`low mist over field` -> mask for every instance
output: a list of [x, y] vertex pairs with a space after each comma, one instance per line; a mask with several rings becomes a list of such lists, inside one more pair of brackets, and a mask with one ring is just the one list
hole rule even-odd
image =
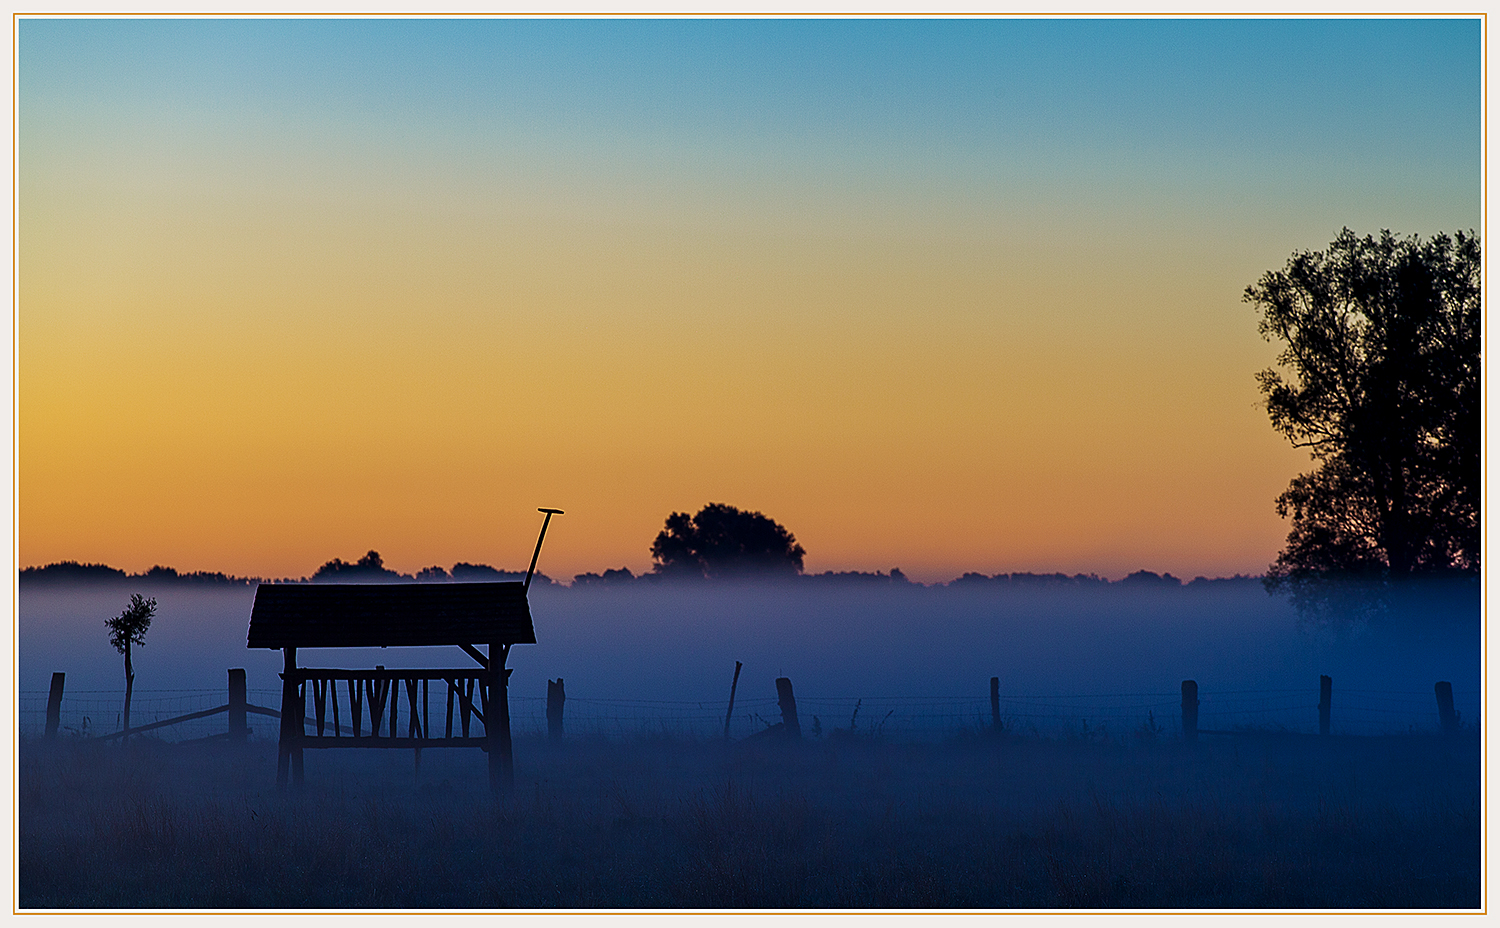
[[[740, 701], [774, 696], [773, 678], [791, 677], [800, 699], [971, 697], [985, 704], [992, 675], [1006, 698], [1152, 693], [1169, 701], [1183, 679], [1198, 680], [1207, 714], [1238, 692], [1292, 690], [1316, 695], [1320, 673], [1335, 678], [1337, 720], [1348, 723], [1352, 691], [1377, 694], [1361, 725], [1403, 731], [1437, 724], [1430, 694], [1435, 680], [1452, 681], [1465, 722], [1479, 718], [1480, 646], [1477, 588], [1461, 594], [1450, 607], [1419, 617], [1392, 616], [1368, 627], [1320, 629], [1302, 623], [1284, 597], [1268, 595], [1257, 580], [1243, 579], [1172, 584], [1019, 585], [980, 581], [939, 586], [884, 582], [823, 583], [807, 578], [784, 583], [534, 586], [530, 596], [538, 644], [514, 648], [510, 691], [516, 699], [545, 696], [547, 679], [566, 678], [569, 699], [726, 702], [735, 660], [744, 662]], [[20, 597], [20, 690], [45, 691], [53, 671], [66, 672], [68, 692], [123, 690], [121, 659], [108, 642], [104, 623], [137, 591], [158, 599], [158, 615], [135, 659], [137, 692], [224, 689], [226, 668], [245, 667], [250, 690], [276, 690], [282, 654], [244, 647], [255, 586], [207, 587], [144, 582], [95, 586], [24, 584]], [[467, 667], [473, 662], [455, 647], [373, 650], [302, 649], [298, 664], [319, 667]], [[1381, 694], [1403, 694], [1404, 701], [1381, 707]]]

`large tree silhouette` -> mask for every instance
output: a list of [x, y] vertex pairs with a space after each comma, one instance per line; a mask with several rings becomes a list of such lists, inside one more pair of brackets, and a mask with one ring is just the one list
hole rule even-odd
[[1325, 251], [1296, 252], [1281, 271], [1269, 272], [1245, 291], [1244, 300], [1261, 311], [1261, 335], [1284, 346], [1275, 366], [1257, 375], [1273, 428], [1310, 452], [1317, 467], [1295, 478], [1276, 502], [1277, 513], [1293, 521], [1286, 545], [1268, 571], [1269, 588], [1350, 577], [1383, 580], [1477, 572], [1480, 562], [1480, 243], [1474, 234], [1398, 237], [1388, 232], [1361, 238], [1345, 228]]
[[717, 579], [796, 575], [802, 571], [805, 551], [792, 534], [779, 524], [759, 512], [744, 511], [724, 504], [710, 503], [693, 516], [677, 512], [671, 513], [651, 547], [656, 572], [667, 576], [708, 577]]

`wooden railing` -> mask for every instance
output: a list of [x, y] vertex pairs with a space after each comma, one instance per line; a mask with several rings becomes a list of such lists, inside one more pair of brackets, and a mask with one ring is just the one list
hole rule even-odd
[[[339, 747], [406, 748], [483, 746], [488, 742], [484, 734], [471, 734], [472, 720], [484, 727], [489, 707], [488, 673], [482, 669], [409, 669], [389, 670], [379, 667], [372, 670], [297, 668], [290, 672], [292, 683], [298, 687], [306, 721], [300, 734], [294, 736], [296, 746], [312, 748]], [[432, 683], [446, 684], [445, 711], [441, 734], [435, 733], [431, 722], [430, 699]], [[341, 689], [347, 698], [340, 704]]]

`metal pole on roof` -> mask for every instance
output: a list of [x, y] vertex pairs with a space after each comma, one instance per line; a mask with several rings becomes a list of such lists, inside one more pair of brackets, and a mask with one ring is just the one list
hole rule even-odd
[[544, 520], [523, 588], [523, 593], [528, 592], [529, 588], [536, 566], [547, 528], [552, 514], [563, 514], [563, 510], [547, 508], [538, 508], [538, 511], [546, 514]]

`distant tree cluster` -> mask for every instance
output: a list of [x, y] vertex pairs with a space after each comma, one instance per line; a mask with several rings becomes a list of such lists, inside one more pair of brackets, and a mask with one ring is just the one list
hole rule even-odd
[[[524, 580], [524, 572], [504, 571], [488, 565], [462, 562], [455, 563], [450, 571], [436, 565], [423, 568], [414, 574], [404, 574], [385, 567], [381, 556], [376, 550], [372, 550], [352, 564], [336, 558], [325, 563], [309, 578], [312, 583], [378, 583], [401, 582], [512, 582]], [[555, 582], [538, 571], [534, 576], [533, 583], [548, 586]]]
[[882, 584], [911, 585], [913, 584], [899, 568], [892, 568], [889, 573], [852, 571], [827, 571], [817, 574], [804, 574], [804, 578], [808, 581], [831, 584], [853, 584], [876, 585]]
[[1003, 573], [989, 576], [976, 572], [967, 572], [947, 585], [951, 587], [978, 586], [1011, 586], [1041, 588], [1106, 586], [1109, 582], [1094, 574], [1083, 574], [1067, 575], [1062, 573], [1042, 574], [1023, 572], [1009, 574]]
[[339, 558], [334, 558], [324, 564], [316, 570], [310, 579], [315, 583], [350, 583], [395, 582], [412, 579], [386, 568], [379, 553], [372, 549], [357, 561], [353, 563], [346, 562]]
[[571, 585], [575, 587], [604, 586], [618, 586], [631, 583], [638, 579], [628, 568], [623, 566], [617, 569], [606, 569], [602, 574], [590, 572], [575, 575]]
[[1207, 578], [1200, 575], [1187, 583], [1170, 573], [1159, 574], [1143, 569], [1131, 573], [1117, 581], [1110, 581], [1093, 573], [1068, 575], [1062, 573], [1044, 574], [1021, 572], [988, 576], [981, 573], [967, 573], [947, 584], [948, 587], [1008, 587], [1024, 589], [1098, 588], [1178, 589], [1199, 587], [1211, 584], [1261, 584], [1261, 578], [1238, 575], [1227, 578]]

